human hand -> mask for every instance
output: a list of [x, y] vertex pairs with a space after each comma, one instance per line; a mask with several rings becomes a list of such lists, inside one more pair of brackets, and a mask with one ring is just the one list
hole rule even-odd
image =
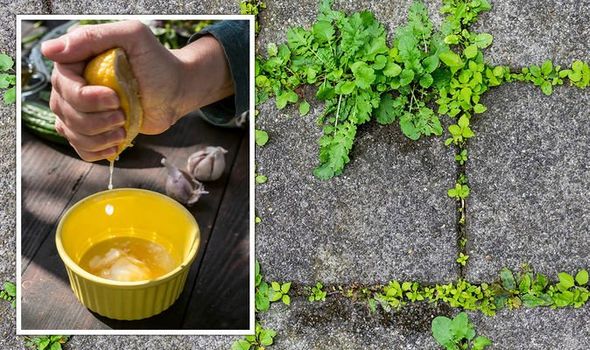
[[42, 47], [42, 53], [55, 63], [52, 78], [53, 89], [49, 106], [57, 115], [56, 130], [66, 137], [84, 160], [91, 161], [108, 158], [116, 153], [117, 147], [125, 138], [123, 126], [125, 118], [120, 108], [118, 97], [112, 89], [102, 86], [87, 85], [83, 77], [84, 68], [89, 59], [113, 47], [120, 47], [126, 52], [139, 87], [141, 102], [144, 113], [144, 119], [140, 132], [146, 134], [158, 134], [166, 130], [188, 112], [231, 95], [233, 91], [233, 84], [221, 45], [213, 37], [204, 37], [180, 50], [168, 50], [158, 42], [147, 26], [136, 20], [81, 27], [59, 38], [45, 42]]

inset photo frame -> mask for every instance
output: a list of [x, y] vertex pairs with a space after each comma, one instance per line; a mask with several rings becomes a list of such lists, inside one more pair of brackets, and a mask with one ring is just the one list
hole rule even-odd
[[18, 15], [17, 20], [17, 282], [17, 334], [175, 334], [254, 334], [254, 16], [112, 16]]

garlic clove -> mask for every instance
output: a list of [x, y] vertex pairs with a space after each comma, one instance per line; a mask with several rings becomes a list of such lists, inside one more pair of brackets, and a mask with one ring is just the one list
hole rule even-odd
[[168, 170], [168, 174], [166, 182], [166, 194], [170, 197], [185, 205], [191, 205], [197, 202], [202, 195], [208, 193], [204, 188], [203, 184], [196, 180], [191, 176], [173, 165], [168, 163], [164, 157], [161, 162]]
[[213, 181], [219, 179], [223, 174], [225, 167], [225, 154], [228, 152], [224, 148], [212, 146], [201, 146], [198, 151], [192, 154], [189, 157], [187, 161], [187, 171], [198, 180], [203, 181]]

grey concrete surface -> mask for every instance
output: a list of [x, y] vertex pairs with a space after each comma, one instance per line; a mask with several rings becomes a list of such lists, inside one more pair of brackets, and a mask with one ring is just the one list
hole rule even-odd
[[112, 349], [139, 350], [149, 349], [168, 350], [199, 350], [203, 349], [220, 350], [229, 350], [232, 343], [240, 336], [173, 336], [149, 335], [147, 336], [74, 336], [67, 344], [66, 350], [70, 349], [75, 350]]
[[575, 272], [579, 269], [590, 267], [590, 201], [588, 190], [590, 186], [590, 168], [587, 157], [590, 152], [590, 131], [588, 109], [590, 98], [589, 92], [569, 87], [558, 88], [552, 96], [544, 96], [539, 89], [529, 85], [514, 84], [500, 87], [487, 95], [484, 102], [488, 107], [488, 112], [480, 117], [473, 125], [477, 135], [470, 144], [470, 160], [467, 170], [473, 192], [468, 201], [468, 252], [471, 257], [466, 271], [468, 279], [475, 281], [488, 281], [494, 278], [502, 267], [518, 268], [522, 263], [527, 263], [537, 271], [556, 277], [557, 273], [563, 271]]
[[439, 349], [430, 334], [430, 327], [432, 319], [438, 315], [447, 315], [448, 311], [441, 307], [425, 304], [418, 304], [387, 314], [380, 312], [370, 313], [366, 304], [338, 297], [329, 299], [325, 302], [309, 303], [306, 299], [296, 298], [290, 307], [279, 305], [274, 306], [269, 312], [261, 315], [264, 326], [281, 330], [273, 348], [282, 349], [304, 350], [313, 349], [330, 349], [353, 350], [363, 349], [372, 350], [394, 349], [399, 350], [432, 350]]
[[[7, 281], [15, 282], [16, 264], [16, 235], [15, 231], [16, 203], [16, 190], [15, 171], [16, 167], [15, 146], [16, 141], [15, 110], [14, 106], [5, 106], [0, 102], [0, 203], [4, 203], [0, 207], [0, 287]], [[5, 52], [14, 58], [15, 50], [15, 22], [11, 14], [32, 11], [32, 6], [18, 1], [14, 3], [7, 3], [2, 5], [8, 12], [11, 20], [0, 22], [0, 52]], [[0, 346], [4, 349], [16, 349], [22, 346], [22, 339], [16, 338], [15, 310], [11, 308], [8, 302], [0, 300]]]
[[492, 317], [487, 317], [477, 313], [470, 314], [470, 318], [475, 326], [478, 335], [488, 336], [493, 342], [493, 346], [485, 349], [496, 350], [552, 350], [556, 349], [563, 350], [581, 350], [590, 348], [590, 313], [587, 307], [582, 309], [560, 309], [556, 310], [548, 309], [524, 309], [509, 311], [503, 311]]
[[319, 128], [314, 121], [320, 109], [316, 104], [311, 115], [302, 118], [292, 109], [278, 112], [272, 102], [260, 107], [259, 127], [269, 131], [271, 139], [266, 146], [257, 150], [258, 172], [269, 176], [267, 184], [257, 186], [257, 212], [264, 222], [257, 226], [257, 256], [270, 279], [287, 280], [309, 284], [319, 280], [329, 283], [367, 283], [384, 282], [391, 279], [410, 279], [434, 282], [454, 280], [459, 275], [455, 262], [456, 240], [455, 217], [455, 202], [446, 196], [446, 192], [454, 183], [455, 166], [452, 152], [437, 138], [412, 142], [402, 136], [398, 126], [367, 125], [359, 130], [350, 162], [341, 176], [324, 182], [313, 177], [312, 171], [317, 162]]
[[[268, 43], [273, 42], [278, 43], [286, 40], [286, 33], [289, 28], [296, 26], [301, 26], [308, 29], [314, 21], [318, 12], [317, 6], [320, 1], [314, 0], [303, 0], [298, 2], [297, 6], [293, 6], [291, 2], [285, 1], [267, 1], [267, 10], [262, 13], [260, 17], [260, 23], [261, 29], [258, 42], [261, 48], [265, 48]], [[407, 11], [413, 0], [376, 1], [335, 0], [333, 8], [344, 11], [348, 13], [366, 10], [373, 12], [376, 18], [384, 25], [390, 40], [392, 37], [397, 27], [404, 24], [407, 18]], [[439, 24], [442, 19], [438, 11], [441, 5], [441, 0], [425, 1], [432, 19], [435, 24]]]
[[590, 60], [590, 31], [586, 14], [590, 12], [590, 1], [584, 0], [564, 0], [556, 1], [536, 0], [524, 2], [517, 0], [504, 0], [502, 1], [491, 1], [493, 6], [492, 10], [482, 15], [479, 22], [473, 27], [477, 31], [488, 32], [494, 36], [493, 45], [486, 50], [488, 62], [495, 64], [508, 65], [516, 68], [540, 63], [549, 58], [553, 59], [556, 64], [568, 65], [575, 59]]

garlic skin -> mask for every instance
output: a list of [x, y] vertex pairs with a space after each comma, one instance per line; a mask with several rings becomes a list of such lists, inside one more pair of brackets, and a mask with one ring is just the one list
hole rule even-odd
[[193, 178], [187, 173], [168, 163], [164, 157], [160, 162], [168, 169], [168, 174], [166, 184], [166, 194], [170, 197], [185, 205], [190, 206], [198, 201], [202, 194], [208, 194], [208, 192], [204, 190], [203, 184]]
[[221, 147], [209, 146], [201, 146], [198, 151], [190, 155], [187, 161], [187, 169], [188, 173], [198, 180], [203, 181], [214, 181], [220, 178], [224, 171], [225, 167], [225, 155], [228, 151]]

